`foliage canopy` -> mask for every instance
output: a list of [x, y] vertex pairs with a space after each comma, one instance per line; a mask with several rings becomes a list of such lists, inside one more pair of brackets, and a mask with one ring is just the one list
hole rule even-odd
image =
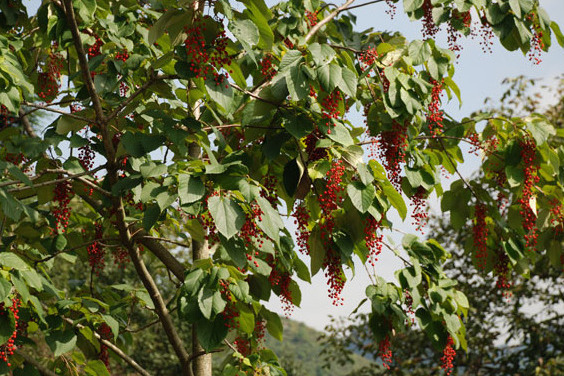
[[[408, 41], [398, 32], [356, 31], [348, 10], [381, 2], [326, 4], [315, 0], [282, 2], [270, 8], [261, 0], [241, 0], [236, 7], [226, 1], [162, 1], [44, 0], [36, 15], [29, 15], [21, 1], [0, 1], [0, 121], [0, 187], [1, 223], [0, 282], [2, 358], [0, 372], [59, 374], [109, 374], [109, 353], [119, 367], [129, 367], [146, 376], [142, 359], [133, 360], [126, 351], [136, 330], [143, 330], [144, 321], [132, 329], [132, 312], [150, 310], [162, 326], [183, 375], [206, 375], [204, 354], [226, 345], [234, 350], [233, 361], [223, 368], [223, 375], [264, 374], [285, 375], [274, 354], [260, 345], [265, 331], [282, 340], [281, 318], [262, 304], [277, 294], [289, 311], [302, 300], [296, 278], [306, 281], [323, 269], [334, 304], [341, 304], [345, 268], [354, 268], [354, 259], [375, 267], [365, 301], [371, 303], [370, 330], [386, 357], [391, 336], [405, 330], [412, 313], [432, 344], [439, 348], [466, 348], [464, 320], [469, 308], [468, 300], [441, 268], [450, 254], [436, 240], [407, 235], [402, 243], [405, 267], [397, 271], [397, 284], [379, 278], [377, 257], [383, 248], [382, 229], [394, 229], [393, 211], [405, 221], [411, 204], [415, 224], [425, 228], [427, 196], [435, 192], [455, 231], [473, 220], [476, 234], [468, 246], [478, 271], [504, 277], [511, 271], [525, 275], [536, 260], [546, 258], [556, 270], [562, 271], [564, 155], [561, 136], [543, 114], [511, 117], [482, 114], [455, 121], [441, 111], [441, 93], [461, 98], [453, 76], [460, 39], [480, 30], [487, 46], [495, 35], [507, 50], [520, 50], [533, 61], [556, 40], [564, 45], [559, 28], [534, 0], [403, 0], [403, 10], [414, 20], [423, 20], [423, 40]], [[464, 158], [460, 143], [467, 142], [484, 151], [482, 178], [469, 181], [457, 173]], [[56, 113], [57, 119], [38, 135], [27, 118], [34, 111]], [[87, 271], [80, 280], [56, 278], [65, 262]], [[450, 48], [438, 47], [433, 38], [441, 26], [448, 28]], [[191, 324], [196, 340], [192, 347], [177, 326]], [[441, 169], [458, 177], [446, 190], [440, 182]], [[363, 112], [364, 125], [348, 119], [354, 108]], [[282, 217], [295, 219], [297, 232], [293, 238]], [[47, 351], [37, 360], [27, 349], [36, 346]], [[377, 145], [366, 162], [364, 145]], [[191, 259], [178, 252], [178, 246], [190, 249]], [[111, 254], [122, 271], [107, 265]], [[392, 10], [400, 2], [387, 0]]]

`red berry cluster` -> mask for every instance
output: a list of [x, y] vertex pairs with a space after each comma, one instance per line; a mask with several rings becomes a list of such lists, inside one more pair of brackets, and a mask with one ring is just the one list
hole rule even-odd
[[291, 40], [287, 37], [283, 41], [287, 48], [292, 49], [294, 49], [294, 45]]
[[436, 136], [442, 131], [443, 127], [443, 113], [440, 108], [441, 104], [441, 99], [440, 99], [443, 88], [443, 81], [439, 82], [431, 78], [430, 82], [433, 86], [431, 96], [431, 101], [428, 106], [427, 111], [427, 119], [429, 130], [432, 136]]
[[216, 227], [212, 217], [208, 209], [207, 211], [208, 205], [208, 199], [213, 196], [218, 196], [220, 191], [213, 191], [206, 197], [205, 202], [205, 210], [200, 216], [200, 221], [203, 227], [204, 231], [204, 238], [208, 243], [210, 247], [219, 242], [219, 235]]
[[312, 12], [306, 10], [305, 13], [308, 24], [311, 27], [315, 26], [318, 22], [318, 11]]
[[95, 223], [95, 230], [94, 241], [87, 247], [87, 251], [89, 258], [89, 264], [93, 272], [98, 276], [105, 266], [105, 249], [103, 245], [99, 242], [103, 237], [103, 228], [101, 223]]
[[522, 222], [525, 232], [526, 248], [529, 250], [534, 250], [537, 242], [536, 214], [531, 207], [531, 205], [535, 205], [534, 200], [533, 188], [535, 183], [538, 183], [540, 179], [537, 173], [539, 168], [535, 165], [536, 149], [536, 143], [530, 136], [520, 142], [521, 148], [521, 156], [524, 169], [524, 184], [521, 198], [519, 199], [520, 207], [520, 213], [522, 217]]
[[[370, 47], [363, 51], [362, 51], [359, 57], [360, 65], [361, 70], [364, 71], [372, 66], [377, 60], [379, 56], [377, 51], [375, 47]], [[368, 73], [366, 77], [370, 77], [370, 73]]]
[[289, 287], [291, 280], [290, 274], [287, 272], [282, 272], [278, 271], [275, 267], [273, 267], [269, 276], [269, 281], [272, 286], [278, 286], [280, 289], [280, 297], [282, 308], [284, 312], [286, 317], [289, 318], [293, 312], [294, 306], [292, 299], [292, 295]]
[[265, 325], [265, 321], [261, 319], [258, 319], [255, 323], [254, 333], [253, 333], [256, 339], [259, 348], [262, 348], [264, 344], [266, 326]]
[[[246, 245], [247, 249], [252, 250], [254, 242], [260, 249], [264, 243], [264, 239], [265, 235], [262, 230], [258, 227], [257, 222], [262, 221], [262, 216], [264, 213], [256, 202], [251, 204], [251, 211], [246, 213], [246, 220], [242, 227], [240, 231], [240, 235]], [[249, 262], [254, 261], [254, 266], [259, 267], [258, 262], [253, 260], [253, 256], [251, 254], [247, 253], [246, 256]], [[254, 256], [258, 256], [259, 252], [255, 252]]]
[[[339, 118], [340, 114], [339, 108], [339, 104], [341, 100], [341, 95], [340, 90], [336, 89], [328, 95], [321, 101], [321, 106], [323, 108], [322, 117], [327, 120], [325, 125], [329, 128], [332, 124], [330, 120]], [[327, 132], [328, 134], [332, 133], [330, 127]]]
[[323, 136], [317, 127], [316, 129], [305, 138], [305, 144], [306, 148], [305, 150], [308, 155], [308, 162], [313, 162], [318, 160], [327, 158], [328, 154], [326, 148], [320, 148], [316, 147], [317, 141], [323, 137]]
[[557, 199], [555, 199], [550, 201], [550, 211], [552, 215], [551, 221], [551, 225], [553, 226], [556, 233], [557, 234], [564, 232], [564, 212], [562, 207], [562, 203]]
[[310, 232], [308, 228], [308, 224], [310, 217], [309, 213], [304, 203], [298, 204], [292, 214], [294, 218], [294, 223], [296, 226], [296, 238], [298, 247], [300, 251], [304, 254], [309, 255], [309, 246], [308, 241], [310, 236]]
[[78, 158], [81, 165], [86, 171], [89, 171], [93, 167], [95, 155], [94, 151], [91, 149], [90, 144], [81, 147], [77, 150], [79, 151]]
[[389, 15], [391, 19], [392, 20], [393, 20], [395, 16], [397, 11], [397, 7], [393, 1], [391, 0], [385, 0], [386, 4], [388, 5], [388, 9], [385, 10], [385, 13]]
[[239, 336], [233, 341], [233, 343], [239, 353], [245, 357], [248, 357], [251, 353], [252, 352], [251, 348], [251, 344], [248, 338]]
[[[12, 305], [8, 308], [12, 313], [15, 323], [15, 328], [12, 334], [6, 343], [0, 346], [0, 359], [6, 363], [8, 367], [11, 367], [11, 363], [9, 362], [8, 357], [14, 354], [14, 350], [16, 349], [15, 342], [16, 338], [18, 334], [18, 329], [21, 324], [19, 322], [19, 314], [20, 300], [16, 297], [12, 297]], [[6, 315], [8, 313], [4, 306], [4, 303], [0, 303], [0, 316]]]
[[95, 57], [101, 54], [100, 48], [102, 47], [104, 43], [102, 41], [99, 37], [98, 35], [89, 33], [91, 35], [95, 38], [95, 43], [91, 46], [88, 49], [88, 55], [90, 59]]
[[231, 328], [238, 328], [239, 324], [236, 319], [239, 315], [239, 313], [235, 306], [229, 286], [230, 285], [229, 281], [223, 280], [219, 280], [221, 297], [222, 296], [227, 303], [224, 311], [220, 313], [224, 318], [226, 323], [226, 327]]
[[487, 246], [488, 230], [485, 219], [487, 214], [487, 210], [485, 205], [481, 203], [477, 203], [475, 207], [475, 216], [473, 230], [473, 241], [475, 249], [475, 256], [477, 260], [477, 265], [479, 269], [484, 270], [486, 264], [488, 252]]
[[449, 49], [455, 53], [457, 58], [461, 57], [460, 56], [460, 52], [462, 51], [462, 46], [458, 41], [459, 39], [462, 35], [460, 31], [454, 28], [454, 27], [451, 22], [449, 22], [447, 28], [447, 42]]
[[119, 268], [124, 269], [127, 264], [128, 264], [130, 260], [128, 251], [125, 249], [121, 247], [117, 247], [112, 251], [112, 255], [114, 260], [114, 264]]
[[534, 13], [529, 14], [526, 19], [533, 21], [532, 30], [533, 28], [533, 37], [530, 43], [530, 49], [528, 55], [529, 61], [533, 62], [533, 64], [538, 65], [542, 62], [541, 55], [545, 46], [542, 40], [543, 36], [543, 33], [540, 27], [539, 21], [534, 19], [539, 17]]
[[401, 174], [402, 170], [401, 164], [405, 162], [406, 153], [405, 152], [408, 143], [407, 128], [407, 124], [404, 123], [403, 125], [396, 121], [393, 121], [392, 130], [380, 132], [378, 142], [378, 156], [387, 172], [389, 181], [393, 184], [396, 190], [400, 191], [402, 178]]
[[425, 0], [422, 7], [424, 14], [422, 20], [423, 27], [422, 28], [422, 34], [424, 39], [434, 38], [440, 30], [439, 26], [434, 23], [433, 17], [432, 10], [433, 12], [433, 7], [430, 0]]
[[378, 257], [382, 250], [383, 244], [382, 242], [383, 238], [383, 233], [378, 237], [377, 233], [381, 228], [381, 221], [377, 221], [374, 217], [370, 216], [366, 219], [365, 229], [364, 227], [365, 239], [366, 245], [369, 250], [367, 261], [374, 267], [378, 259]]
[[507, 299], [511, 298], [512, 293], [508, 290], [511, 288], [512, 284], [510, 280], [509, 259], [505, 252], [503, 250], [499, 250], [496, 252], [497, 260], [494, 266], [494, 273], [497, 277], [496, 284], [496, 288], [499, 290], [503, 290], [503, 296]]
[[325, 257], [322, 265], [325, 271], [325, 277], [327, 278], [328, 292], [329, 299], [332, 299], [332, 304], [336, 306], [344, 304], [344, 299], [340, 296], [345, 285], [346, 280], [342, 268], [342, 262], [341, 257], [333, 247], [328, 247], [326, 251]]
[[449, 336], [447, 340], [447, 343], [443, 351], [443, 355], [441, 358], [441, 367], [445, 372], [446, 375], [450, 375], [452, 373], [453, 367], [453, 362], [454, 358], [456, 355], [456, 350], [453, 348], [454, 342], [451, 336]]
[[488, 52], [492, 53], [493, 42], [494, 34], [491, 27], [484, 14], [481, 18], [481, 23], [479, 31], [480, 39], [481, 37], [480, 44], [484, 53]]
[[52, 213], [55, 219], [55, 227], [52, 232], [58, 233], [60, 230], [63, 234], [68, 226], [68, 221], [71, 211], [69, 205], [71, 198], [71, 183], [67, 181], [63, 181], [56, 184], [54, 190], [54, 196], [53, 200], [56, 204], [56, 206], [53, 210]]
[[272, 63], [273, 56], [271, 54], [267, 54], [264, 58], [259, 61], [259, 63], [261, 67], [261, 72], [264, 77], [268, 80], [272, 79], [275, 75], [276, 75], [277, 71], [275, 67]]
[[[105, 323], [103, 323], [98, 327], [97, 331], [100, 336], [102, 340], [111, 340], [113, 335], [110, 326]], [[105, 344], [101, 342], [100, 345], [100, 352], [98, 358], [100, 360], [104, 363], [107, 369], [109, 370], [109, 357], [108, 348]]]
[[482, 147], [481, 141], [480, 141], [478, 133], [474, 132], [473, 132], [469, 134], [467, 138], [469, 143], [471, 146], [469, 153], [474, 155], [479, 156], [479, 151]]
[[405, 296], [406, 314], [408, 318], [406, 321], [406, 328], [415, 324], [415, 313], [413, 307], [413, 300], [412, 296], [409, 291], [409, 290], [405, 289], [404, 292]]
[[389, 338], [389, 336], [386, 336], [383, 340], [379, 342], [379, 346], [378, 355], [381, 358], [383, 365], [386, 369], [390, 369], [390, 367], [392, 363], [392, 355], [391, 346]]
[[332, 167], [326, 172], [325, 188], [318, 198], [322, 213], [321, 236], [324, 241], [325, 245], [327, 245], [329, 241], [330, 235], [333, 231], [335, 223], [332, 212], [338, 208], [343, 199], [341, 195], [344, 189], [342, 185], [342, 178], [345, 172], [345, 168], [344, 164], [341, 160], [333, 161]]
[[419, 232], [424, 233], [424, 227], [426, 226], [428, 218], [428, 205], [427, 201], [428, 193], [421, 185], [417, 190], [415, 194], [410, 198], [412, 206], [414, 206], [412, 216], [413, 221], [412, 224], [416, 227], [416, 231], [421, 231]]
[[38, 81], [39, 91], [38, 96], [46, 102], [48, 103], [55, 99], [59, 93], [61, 70], [63, 66], [63, 61], [61, 55], [53, 52], [51, 52], [46, 65], [43, 69], [43, 71], [38, 74]]
[[276, 188], [278, 181], [275, 175], [266, 175], [263, 181], [263, 189], [261, 189], [260, 195], [270, 202], [273, 208], [277, 208], [278, 197]]
[[116, 53], [115, 58], [116, 60], [121, 61], [125, 63], [128, 59], [129, 58], [129, 54], [127, 50], [127, 49], [122, 50], [124, 51], [118, 52]]
[[[212, 17], [207, 16], [194, 18], [191, 28], [186, 28], [186, 32], [188, 36], [185, 40], [186, 51], [190, 65], [190, 70], [195, 74], [196, 78], [204, 77], [211, 73], [216, 77], [218, 76], [218, 70], [227, 65], [231, 64], [232, 59], [226, 51], [229, 39], [222, 25], [218, 33], [214, 38], [210, 45], [206, 45], [206, 42], [204, 34], [206, 30], [205, 24], [207, 19]], [[218, 21], [223, 25], [222, 19]]]
[[1, 106], [0, 104], [0, 130], [15, 123], [16, 119], [16, 117], [11, 115], [6, 106], [2, 104]]

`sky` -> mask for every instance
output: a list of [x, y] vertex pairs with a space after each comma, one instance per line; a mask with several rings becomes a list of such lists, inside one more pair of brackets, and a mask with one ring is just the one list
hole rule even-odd
[[[564, 72], [564, 49], [559, 46], [553, 38], [553, 44], [550, 52], [543, 54], [541, 65], [533, 65], [520, 51], [508, 52], [496, 41], [490, 53], [483, 53], [478, 39], [462, 39], [463, 50], [457, 63], [454, 79], [462, 93], [462, 105], [455, 100], [444, 105], [445, 110], [457, 120], [482, 107], [486, 97], [499, 98], [505, 89], [500, 82], [505, 78], [523, 75], [537, 79], [539, 84], [550, 85], [551, 79]], [[351, 279], [351, 271], [346, 271], [350, 279], [343, 291], [344, 305], [335, 308], [327, 296], [327, 289], [322, 270], [313, 279], [312, 284], [299, 283], [303, 297], [301, 307], [295, 309], [291, 318], [303, 322], [316, 329], [321, 330], [330, 322], [330, 316], [347, 316], [355, 309], [360, 301], [365, 297], [364, 292], [370, 281], [362, 266], [357, 264], [355, 277]], [[355, 9], [351, 12], [357, 16], [357, 30], [364, 30], [372, 27], [376, 30], [400, 31], [408, 40], [421, 39], [421, 21], [412, 22], [403, 14], [400, 0], [396, 14], [393, 20], [385, 13], [388, 6], [383, 2]], [[384, 250], [376, 266], [376, 273], [387, 280], [394, 280], [394, 273], [402, 264], [390, 251]], [[540, 0], [541, 4], [553, 20], [564, 30], [564, 0]], [[409, 222], [409, 216], [403, 225], [397, 215], [391, 219], [401, 232], [415, 233]], [[460, 170], [463, 175], [469, 176], [476, 167], [479, 161], [475, 158], [469, 160]], [[386, 233], [386, 242], [400, 243], [403, 235], [399, 232]], [[36, 0], [24, 1], [31, 14], [36, 10], [40, 2]], [[276, 298], [266, 306], [283, 314], [283, 310]], [[446, 33], [443, 29], [437, 38], [437, 44], [446, 48]], [[362, 119], [354, 115], [348, 119], [361, 125]], [[557, 99], [547, 97], [546, 104], [553, 102]], [[366, 312], [370, 307], [366, 303], [361, 310]], [[290, 232], [294, 231], [293, 224], [289, 223]], [[361, 4], [368, 1], [356, 1], [355, 4]], [[432, 211], [436, 204], [431, 204]], [[276, 3], [267, 0], [268, 4]]]

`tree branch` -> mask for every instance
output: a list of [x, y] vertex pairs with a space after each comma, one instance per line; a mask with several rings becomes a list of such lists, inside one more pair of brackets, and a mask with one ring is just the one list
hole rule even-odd
[[[121, 358], [129, 365], [133, 368], [140, 374], [143, 376], [151, 376], [151, 374], [143, 368], [133, 359], [123, 352], [121, 349], [111, 342], [107, 340], [102, 338], [97, 332], [93, 331], [94, 336], [102, 343], [110, 349], [117, 355]], [[79, 323], [75, 323], [72, 319], [64, 317], [63, 319], [68, 323], [80, 329], [85, 327]]]
[[183, 264], [178, 261], [158, 240], [148, 236], [148, 233], [143, 229], [131, 228], [135, 235], [133, 236], [132, 240], [138, 242], [148, 249], [171, 271], [180, 281], [184, 281], [186, 269]]
[[365, 3], [352, 6], [347, 7], [342, 10], [342, 11], [347, 10], [358, 8], [370, 5], [384, 1], [386, 0], [374, 0]]
[[[32, 181], [48, 173], [67, 174], [67, 177], [61, 178], [32, 185], [31, 187], [27, 186], [23, 187], [15, 188], [8, 190], [9, 193], [15, 192], [19, 192], [32, 189], [55, 184], [69, 180], [77, 179], [83, 176], [92, 174], [107, 167], [103, 165], [91, 170], [80, 173], [75, 174], [71, 174], [67, 171], [63, 169], [47, 169], [42, 171], [37, 175], [31, 179]], [[11, 181], [5, 182], [0, 184], [0, 188], [7, 186], [18, 184], [20, 184], [23, 182], [19, 181]], [[105, 192], [111, 196], [110, 192], [104, 191]]]
[[35, 367], [39, 372], [41, 374], [44, 376], [57, 376], [59, 375], [50, 370], [30, 355], [20, 349], [15, 349], [14, 353], [21, 357], [28, 363]]
[[346, 3], [332, 11], [329, 15], [322, 20], [313, 27], [312, 28], [305, 37], [304, 40], [304, 44], [308, 42], [322, 27], [333, 19], [340, 13], [348, 8], [355, 0], [347, 0]]
[[[69, 113], [58, 109], [42, 105], [34, 103], [27, 102], [23, 102], [23, 105], [45, 111], [64, 115], [74, 119], [88, 123], [91, 123], [96, 122], [92, 119], [91, 119], [77, 115], [73, 113]], [[20, 116], [24, 116], [21, 113], [20, 114]]]

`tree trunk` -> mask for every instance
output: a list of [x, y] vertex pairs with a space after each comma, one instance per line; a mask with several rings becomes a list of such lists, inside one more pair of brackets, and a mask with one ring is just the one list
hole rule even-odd
[[[212, 354], [208, 353], [194, 358], [192, 362], [192, 368], [194, 376], [212, 376]], [[207, 242], [208, 241], [200, 242], [193, 240], [192, 241], [193, 260], [196, 261], [196, 260], [209, 258], [209, 250]], [[204, 350], [199, 343], [196, 325], [193, 325], [192, 340], [192, 349], [193, 355]]]

